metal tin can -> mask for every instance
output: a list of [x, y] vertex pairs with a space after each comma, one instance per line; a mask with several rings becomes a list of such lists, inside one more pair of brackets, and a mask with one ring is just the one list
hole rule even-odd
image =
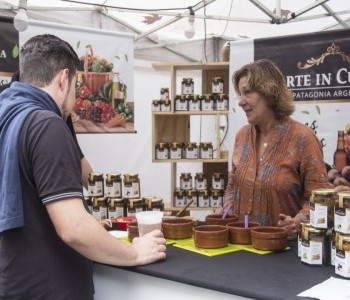
[[338, 199], [336, 199], [335, 207], [334, 212], [334, 230], [345, 234], [350, 234], [350, 192], [342, 192], [338, 194]]
[[161, 88], [160, 91], [160, 99], [163, 100], [169, 100], [169, 88]]
[[194, 82], [192, 78], [183, 78], [181, 85], [181, 94], [184, 95], [193, 95], [194, 93]]
[[122, 183], [121, 174], [115, 173], [108, 173], [106, 174], [105, 185], [105, 196], [108, 197], [121, 197], [122, 193]]
[[207, 95], [203, 95], [202, 105], [201, 109], [203, 110], [201, 111], [212, 111], [214, 110], [215, 98], [213, 94], [205, 94]]
[[108, 201], [108, 218], [110, 219], [115, 218], [126, 216], [126, 208], [124, 199], [120, 198], [109, 197], [107, 203]]
[[210, 197], [210, 207], [218, 208], [223, 206], [223, 202], [224, 190], [211, 190]]
[[196, 143], [190, 142], [186, 144], [185, 143], [184, 152], [184, 158], [187, 159], [198, 159], [198, 148]]
[[144, 203], [143, 199], [139, 198], [135, 198], [137, 199], [127, 199], [127, 216], [136, 216], [136, 213], [139, 212], [144, 211]]
[[318, 189], [313, 191], [313, 193], [310, 199], [310, 222], [311, 226], [319, 229], [323, 229], [332, 228], [334, 225], [334, 208], [337, 197], [336, 193], [334, 189]]
[[218, 94], [223, 93], [224, 87], [224, 81], [222, 77], [214, 77], [212, 80], [212, 93], [214, 94]]
[[307, 264], [314, 265], [330, 265], [330, 246], [329, 237], [327, 234], [327, 229], [318, 229], [313, 227], [309, 224], [303, 224], [302, 230], [301, 251], [301, 261]]
[[199, 158], [202, 159], [213, 159], [213, 146], [211, 142], [201, 142], [199, 146]]
[[198, 205], [198, 192], [196, 190], [192, 189], [191, 189], [187, 191], [187, 198], [186, 203], [191, 202], [189, 201], [193, 200], [192, 205], [191, 203], [190, 207], [197, 207]]
[[161, 160], [165, 160], [169, 159], [169, 145], [168, 143], [160, 142], [161, 143], [156, 144], [155, 153], [156, 159]]
[[192, 176], [191, 173], [181, 173], [180, 178], [180, 188], [183, 190], [189, 190], [193, 188]]
[[336, 245], [335, 269], [335, 273], [341, 276], [346, 278], [350, 278], [350, 235], [346, 234], [338, 233], [336, 233], [335, 241]]
[[107, 219], [108, 215], [108, 208], [107, 199], [104, 197], [94, 197], [92, 201], [93, 207], [92, 215], [96, 218], [94, 219], [100, 220]]
[[175, 207], [182, 207], [186, 205], [187, 199], [187, 192], [188, 191], [179, 189], [174, 192], [175, 203]]
[[89, 173], [88, 180], [88, 192], [89, 196], [96, 197], [103, 197], [104, 195], [104, 182], [103, 173]]
[[194, 188], [197, 190], [207, 190], [208, 186], [207, 185], [207, 178], [206, 178], [204, 173], [196, 173], [195, 178], [195, 183]]
[[202, 190], [198, 191], [198, 207], [205, 208], [205, 207], [209, 207], [210, 203], [210, 199], [209, 194], [207, 190]]
[[153, 210], [160, 211], [164, 211], [164, 206], [163, 199], [156, 197], [152, 196], [150, 197], [143, 197], [144, 202], [145, 206], [145, 209], [149, 211], [155, 211]]
[[171, 101], [169, 100], [162, 100], [160, 104], [160, 111], [167, 112], [171, 111]]
[[212, 189], [223, 190], [225, 189], [224, 174], [220, 173], [213, 173], [212, 176]]
[[195, 94], [193, 98], [192, 96], [189, 100], [189, 111], [199, 111], [201, 110], [201, 106], [202, 96], [196, 95]]
[[138, 174], [124, 174], [123, 186], [122, 191], [122, 197], [125, 198], [139, 198], [140, 196], [140, 180], [138, 176]]
[[152, 111], [155, 112], [160, 111], [160, 100], [153, 100], [152, 103]]
[[172, 144], [171, 142], [169, 149], [170, 155], [170, 159], [182, 159], [183, 149], [182, 143], [174, 142]]
[[178, 111], [188, 111], [188, 101], [187, 97], [184, 96], [186, 95], [176, 95], [175, 98], [175, 110]]
[[224, 111], [229, 109], [229, 98], [227, 94], [220, 94], [216, 96], [215, 103], [215, 107], [217, 111]]

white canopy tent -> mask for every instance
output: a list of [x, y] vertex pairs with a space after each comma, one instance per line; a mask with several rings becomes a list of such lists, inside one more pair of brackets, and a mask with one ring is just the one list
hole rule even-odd
[[[154, 0], [143, 1], [135, 0], [87, 0], [83, 1], [73, 0], [28, 0], [26, 4], [29, 20], [39, 20], [63, 23], [131, 33], [135, 34], [135, 58], [157, 61], [215, 61], [220, 60], [220, 52], [224, 43], [229, 40], [249, 38], [260, 38], [314, 32], [337, 28], [347, 28], [350, 18], [350, 2], [346, 0], [305, 0], [301, 1], [289, 0], [207, 0], [198, 2], [193, 0], [170, 0], [166, 1]], [[0, 0], [0, 15], [7, 16], [15, 16], [20, 0]], [[187, 39], [183, 33], [188, 25], [188, 17], [192, 10], [194, 14], [194, 25], [195, 33], [193, 39]]]

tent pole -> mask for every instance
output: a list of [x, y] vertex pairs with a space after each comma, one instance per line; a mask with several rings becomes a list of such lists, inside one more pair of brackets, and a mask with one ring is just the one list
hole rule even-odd
[[336, 21], [345, 28], [349, 28], [349, 25], [340, 18], [335, 13], [332, 9], [331, 10], [327, 4], [322, 4], [322, 6]]

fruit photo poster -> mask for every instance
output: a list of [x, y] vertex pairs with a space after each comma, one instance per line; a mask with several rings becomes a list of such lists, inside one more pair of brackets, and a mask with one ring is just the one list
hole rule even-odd
[[[349, 171], [348, 181], [350, 186], [350, 169], [345, 167], [350, 165], [350, 42], [350, 29], [344, 29], [307, 34], [234, 42], [230, 43], [230, 74], [246, 63], [263, 58], [271, 59], [278, 65], [285, 77], [287, 85], [293, 93], [295, 104], [295, 111], [292, 116], [296, 120], [310, 127], [316, 134], [322, 146], [325, 162], [330, 166], [335, 168], [340, 174]], [[247, 121], [243, 115], [235, 119], [242, 123], [237, 126], [238, 128]], [[240, 111], [239, 107], [234, 107], [237, 115]], [[235, 94], [233, 90], [231, 94]]]
[[[73, 122], [76, 133], [135, 133], [134, 121], [135, 117], [133, 87], [133, 36], [129, 34], [59, 24], [39, 21], [31, 21], [26, 31], [19, 33], [13, 29], [14, 38], [18, 40], [19, 47], [25, 43], [30, 37], [40, 34], [53, 34], [68, 42], [74, 48], [80, 59], [80, 66], [77, 73], [76, 96], [76, 101], [72, 115]], [[2, 79], [6, 84], [10, 79], [11, 73], [6, 73], [9, 77]], [[17, 65], [11, 72], [18, 70], [18, 58]], [[12, 20], [8, 25], [13, 27]]]

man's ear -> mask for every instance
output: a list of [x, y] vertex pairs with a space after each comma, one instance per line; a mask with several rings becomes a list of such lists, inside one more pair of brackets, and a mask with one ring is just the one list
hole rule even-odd
[[69, 86], [69, 70], [67, 69], [62, 69], [58, 74], [58, 81], [59, 87], [60, 89], [64, 89], [65, 87]]

